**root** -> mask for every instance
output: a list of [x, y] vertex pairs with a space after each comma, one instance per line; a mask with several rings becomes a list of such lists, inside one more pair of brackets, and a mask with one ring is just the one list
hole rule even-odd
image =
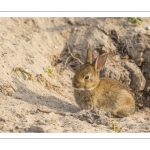
[[66, 113], [58, 111], [48, 110], [43, 110], [38, 108], [37, 110], [44, 113], [52, 113], [52, 112], [56, 114], [65, 115], [66, 115]]
[[70, 56], [66, 59], [65, 63], [65, 67], [66, 65], [68, 62], [68, 61], [71, 56]]
[[65, 65], [66, 65], [70, 57], [71, 57], [77, 60], [79, 63], [84, 64], [80, 59], [74, 56], [71, 52], [69, 46], [68, 48], [68, 52], [70, 55], [67, 59], [65, 63]]

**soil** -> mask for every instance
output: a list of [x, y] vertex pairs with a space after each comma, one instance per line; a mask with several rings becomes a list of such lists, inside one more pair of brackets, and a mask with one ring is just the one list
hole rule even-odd
[[[24, 133], [29, 132], [64, 133], [68, 132], [77, 133], [107, 132], [114, 133], [130, 132], [134, 133], [145, 132], [150, 132], [150, 58], [150, 18], [142, 18], [143, 22], [141, 25], [133, 24], [129, 21], [129, 18], [0, 18], [0, 86], [0, 132], [19, 132]], [[110, 77], [118, 80], [127, 86], [133, 93], [136, 103], [136, 111], [134, 115], [130, 117], [120, 118], [108, 118], [107, 112], [99, 110], [82, 110], [76, 103], [73, 95], [72, 80], [75, 71], [84, 60], [89, 44], [93, 50], [93, 59], [103, 52], [107, 52], [109, 56], [105, 66], [101, 72], [101, 77]], [[70, 55], [69, 50], [73, 56]]]

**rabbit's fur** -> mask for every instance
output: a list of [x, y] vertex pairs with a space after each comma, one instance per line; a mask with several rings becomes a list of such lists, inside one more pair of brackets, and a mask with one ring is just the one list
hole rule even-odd
[[135, 111], [135, 102], [133, 97], [127, 87], [118, 81], [114, 79], [108, 78], [101, 78], [100, 80], [100, 71], [104, 65], [106, 61], [108, 54], [106, 53], [103, 54], [98, 56], [96, 60], [92, 63], [92, 51], [90, 48], [87, 52], [86, 60], [85, 64], [81, 65], [79, 69], [75, 72], [75, 75], [72, 82], [74, 89], [74, 94], [77, 104], [83, 109], [89, 109], [100, 108], [98, 109], [103, 110], [107, 111], [109, 116], [112, 117], [124, 117], [133, 115]]

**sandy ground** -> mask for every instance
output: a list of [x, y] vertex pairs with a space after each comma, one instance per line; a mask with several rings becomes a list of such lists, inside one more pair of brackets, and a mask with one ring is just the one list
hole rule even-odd
[[[53, 19], [53, 18], [0, 18], [0, 71], [0, 132], [44, 132], [48, 133], [55, 132], [53, 133], [71, 132], [75, 133], [110, 132], [110, 133], [117, 132], [130, 132], [134, 133], [145, 132], [150, 132], [150, 111], [149, 107], [145, 107], [136, 111], [133, 117], [117, 118], [111, 118], [107, 117], [106, 112], [95, 110], [90, 110], [86, 111], [79, 108], [76, 103], [73, 96], [73, 89], [71, 85], [72, 79], [74, 72], [58, 59], [59, 58], [66, 44], [67, 36], [72, 31], [68, 27], [65, 31], [57, 32], [55, 31], [60, 31], [65, 25], [64, 18]], [[18, 66], [30, 74], [23, 73], [19, 71]], [[143, 28], [149, 25], [150, 20], [146, 20], [146, 23]], [[72, 21], [70, 18], [70, 23], [74, 23]], [[58, 24], [57, 30], [54, 30]], [[113, 20], [117, 22], [117, 18]], [[50, 72], [48, 74], [48, 67]]]

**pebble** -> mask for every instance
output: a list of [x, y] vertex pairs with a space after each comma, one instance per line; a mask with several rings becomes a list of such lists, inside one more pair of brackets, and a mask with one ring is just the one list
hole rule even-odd
[[139, 103], [137, 104], [141, 109], [143, 106], [143, 104]]
[[16, 125], [15, 129], [19, 129], [18, 125], [17, 127]]
[[0, 117], [0, 121], [6, 122], [4, 121], [6, 120]]
[[150, 91], [150, 87], [147, 87], [147, 91], [149, 92]]
[[15, 132], [15, 129], [11, 129], [8, 131], [12, 132]]
[[47, 122], [49, 124], [53, 123], [52, 122], [50, 119], [46, 119], [45, 122]]
[[44, 132], [44, 129], [40, 127], [36, 126], [32, 126], [29, 128], [25, 129], [25, 132], [40, 133]]
[[149, 107], [146, 107], [145, 106], [144, 111], [149, 112], [150, 112], [150, 111]]
[[150, 26], [149, 26], [145, 29], [150, 30]]
[[76, 24], [75, 23], [74, 18], [69, 18], [68, 20], [68, 24], [69, 23], [72, 25]]

